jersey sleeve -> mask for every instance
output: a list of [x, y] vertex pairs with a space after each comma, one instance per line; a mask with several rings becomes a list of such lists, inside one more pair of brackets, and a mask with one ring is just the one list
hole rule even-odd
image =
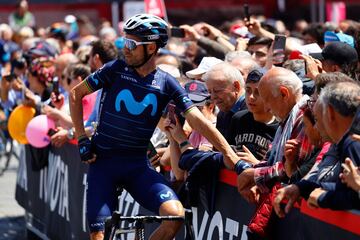
[[114, 77], [112, 77], [114, 71], [113, 71], [115, 63], [114, 61], [113, 61], [106, 64], [95, 72], [88, 76], [85, 81], [89, 89], [93, 92], [94, 92], [102, 88], [105, 88], [111, 86], [112, 82], [114, 81]]
[[170, 97], [175, 103], [178, 109], [180, 109], [182, 113], [184, 113], [192, 107], [195, 105], [193, 103], [188, 96], [187, 92], [185, 90], [179, 83], [176, 79], [169, 75], [167, 75], [167, 90], [170, 96]]

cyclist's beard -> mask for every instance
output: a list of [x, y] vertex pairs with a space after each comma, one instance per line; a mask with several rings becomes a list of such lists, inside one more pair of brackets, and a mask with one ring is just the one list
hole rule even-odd
[[125, 60], [128, 66], [135, 68], [138, 68], [142, 66], [147, 63], [154, 54], [155, 53], [153, 53], [149, 55], [146, 48], [145, 47], [146, 46], [142, 46], [144, 47], [144, 51], [143, 59], [141, 61], [130, 63], [126, 58], [125, 56]]

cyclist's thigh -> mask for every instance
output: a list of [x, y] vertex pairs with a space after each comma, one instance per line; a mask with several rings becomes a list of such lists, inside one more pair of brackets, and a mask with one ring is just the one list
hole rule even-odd
[[136, 174], [132, 174], [132, 176], [127, 176], [131, 179], [127, 179], [126, 189], [134, 198], [140, 205], [155, 213], [159, 213], [159, 209], [161, 204], [167, 201], [172, 200], [178, 200], [178, 199], [174, 191], [173, 191], [164, 177], [149, 166], [147, 165], [137, 169]]
[[117, 204], [116, 187], [115, 181], [113, 177], [116, 173], [116, 169], [111, 167], [111, 161], [104, 159], [97, 159], [96, 162], [89, 165], [88, 177], [87, 196], [87, 215], [90, 232], [103, 231], [104, 229], [104, 219], [109, 216], [111, 216], [112, 212], [116, 209]]

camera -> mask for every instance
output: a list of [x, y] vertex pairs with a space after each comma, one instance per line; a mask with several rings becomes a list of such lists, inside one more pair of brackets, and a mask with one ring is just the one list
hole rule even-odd
[[177, 27], [172, 27], [170, 30], [170, 35], [171, 37], [180, 38], [184, 38], [185, 36], [185, 30], [183, 28]]
[[17, 75], [15, 74], [11, 74], [3, 76], [3, 79], [9, 82], [11, 82], [17, 78]]

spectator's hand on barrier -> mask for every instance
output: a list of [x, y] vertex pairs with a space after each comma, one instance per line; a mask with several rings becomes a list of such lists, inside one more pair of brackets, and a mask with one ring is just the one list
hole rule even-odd
[[316, 188], [316, 189], [312, 191], [307, 201], [308, 206], [311, 208], [319, 208], [318, 201], [319, 197], [323, 194], [327, 192], [326, 191], [320, 188]]
[[241, 192], [247, 189], [249, 189], [255, 185], [254, 175], [255, 173], [255, 169], [253, 168], [247, 168], [249, 169], [245, 169], [237, 178], [237, 183], [238, 191], [241, 195]]
[[64, 104], [65, 99], [63, 94], [59, 94], [57, 97], [56, 95], [53, 91], [51, 94], [51, 102], [53, 106], [57, 109], [61, 109]]
[[[292, 184], [292, 185], [287, 186], [278, 190], [276, 194], [276, 196], [273, 202], [273, 205], [275, 213], [281, 218], [285, 217], [285, 214], [289, 213], [291, 209], [295, 203], [300, 197], [300, 191], [298, 187], [296, 185]], [[284, 209], [283, 210], [280, 203], [284, 200], [288, 200], [288, 201]]]
[[247, 162], [252, 164], [253, 165], [258, 164], [260, 162], [245, 145], [242, 145], [242, 148], [244, 152], [236, 152], [237, 156], [239, 156], [240, 160], [243, 160]]
[[53, 135], [51, 137], [51, 142], [53, 146], [59, 148], [63, 146], [68, 140], [67, 133], [68, 135], [68, 131], [67, 130], [60, 127], [59, 126], [56, 130], [58, 131]]
[[185, 36], [184, 40], [187, 41], [196, 41], [200, 39], [201, 37], [201, 36], [192, 26], [186, 25], [181, 25], [180, 28], [183, 28], [185, 31]]
[[96, 158], [96, 156], [93, 152], [92, 154], [92, 145], [90, 139], [86, 136], [80, 136], [78, 140], [78, 145], [81, 161], [87, 163], [91, 163], [95, 162]]
[[316, 76], [324, 71], [322, 69], [322, 64], [320, 60], [315, 59], [308, 55], [300, 55], [301, 58], [304, 59], [304, 60], [306, 64], [306, 77], [311, 78], [309, 79], [315, 80]]
[[253, 186], [247, 189], [242, 190], [240, 193], [243, 198], [250, 203], [257, 204], [259, 203], [260, 197], [260, 192], [257, 186]]
[[340, 178], [342, 182], [355, 191], [360, 191], [360, 172], [359, 168], [354, 165], [351, 159], [347, 158], [346, 157], [344, 165], [345, 164], [343, 171], [340, 175]]

